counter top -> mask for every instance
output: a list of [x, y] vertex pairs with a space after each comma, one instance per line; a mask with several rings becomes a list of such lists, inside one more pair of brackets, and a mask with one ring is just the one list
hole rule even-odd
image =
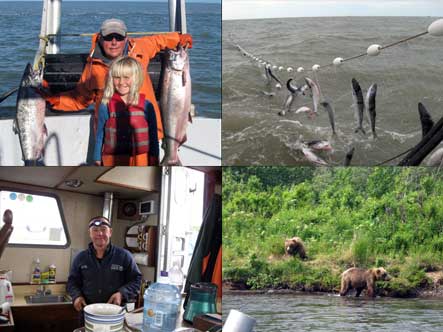
[[[42, 305], [40, 304], [30, 304], [26, 303], [25, 296], [34, 295], [37, 293], [37, 289], [42, 285], [34, 284], [29, 284], [25, 285], [13, 285], [14, 297], [14, 301], [12, 305], [13, 307], [20, 306], [29, 306]], [[50, 289], [52, 295], [59, 295], [66, 294], [66, 284], [45, 284], [46, 289]], [[67, 303], [46, 303], [43, 305], [65, 304]]]

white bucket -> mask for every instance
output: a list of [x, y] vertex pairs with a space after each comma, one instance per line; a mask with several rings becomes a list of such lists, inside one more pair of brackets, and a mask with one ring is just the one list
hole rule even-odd
[[254, 327], [256, 323], [255, 319], [239, 311], [235, 310], [230, 310], [230, 312], [225, 323], [223, 327], [223, 331], [228, 332], [252, 332]]
[[115, 332], [122, 331], [124, 321], [125, 311], [121, 312], [122, 311], [122, 307], [112, 304], [100, 303], [88, 305], [84, 308], [85, 328], [86, 332]]

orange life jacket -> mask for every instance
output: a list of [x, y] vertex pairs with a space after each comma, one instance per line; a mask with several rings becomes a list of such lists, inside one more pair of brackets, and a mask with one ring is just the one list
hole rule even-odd
[[103, 154], [112, 155], [136, 155], [149, 153], [149, 141], [148, 124], [145, 118], [145, 96], [140, 94], [138, 105], [127, 105], [116, 92], [110, 100], [108, 105], [109, 117], [105, 125], [105, 134], [103, 148]]

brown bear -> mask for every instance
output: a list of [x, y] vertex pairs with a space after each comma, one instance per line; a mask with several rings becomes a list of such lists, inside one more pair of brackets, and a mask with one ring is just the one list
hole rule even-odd
[[307, 257], [304, 245], [302, 240], [298, 237], [293, 237], [293, 238], [285, 240], [285, 252], [287, 255], [294, 256], [297, 254], [303, 259], [307, 259]]
[[366, 270], [358, 268], [351, 268], [343, 272], [341, 276], [341, 285], [340, 296], [344, 296], [352, 289], [356, 289], [356, 297], [358, 297], [365, 287], [367, 290], [367, 295], [371, 297], [375, 297], [375, 282], [378, 280], [383, 280], [387, 281], [391, 279], [387, 272], [384, 268], [380, 267]]

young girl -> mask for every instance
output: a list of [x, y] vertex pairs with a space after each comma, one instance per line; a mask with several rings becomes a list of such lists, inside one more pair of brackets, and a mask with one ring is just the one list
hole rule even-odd
[[150, 101], [142, 94], [138, 94], [143, 82], [143, 74], [141, 66], [135, 59], [128, 57], [120, 57], [112, 63], [109, 71], [103, 98], [99, 109], [94, 156], [95, 165], [113, 166], [117, 165], [126, 166], [137, 166], [158, 165], [159, 147], [157, 132], [157, 123], [154, 108]]

